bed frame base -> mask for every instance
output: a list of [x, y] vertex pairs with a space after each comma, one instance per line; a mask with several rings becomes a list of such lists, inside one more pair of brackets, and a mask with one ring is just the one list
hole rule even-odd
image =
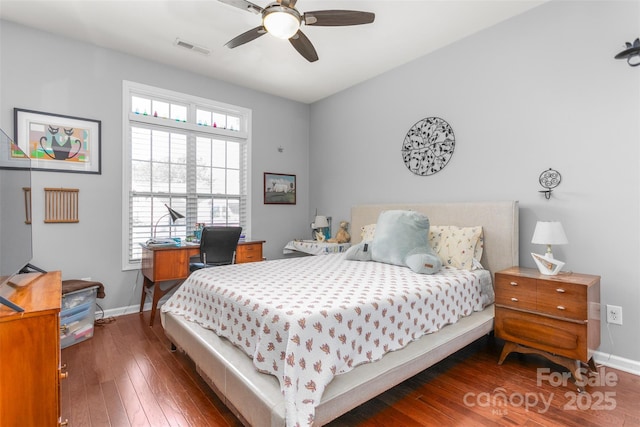
[[[274, 376], [257, 372], [250, 358], [227, 341], [200, 326], [168, 313], [161, 313], [165, 332], [173, 344], [183, 351], [194, 361], [198, 373], [225, 404], [246, 426], [261, 427], [285, 426], [284, 400], [277, 380]], [[321, 403], [316, 409], [315, 425], [323, 425], [420, 372], [428, 368], [487, 334], [493, 331], [494, 309], [493, 304], [481, 312], [476, 313], [408, 345], [401, 350], [388, 353], [380, 360], [374, 363], [360, 365], [349, 372], [335, 377], [325, 390]]]

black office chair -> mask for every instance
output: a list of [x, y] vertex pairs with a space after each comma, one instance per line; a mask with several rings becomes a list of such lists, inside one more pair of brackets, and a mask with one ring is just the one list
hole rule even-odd
[[192, 272], [202, 268], [233, 264], [235, 261], [235, 255], [238, 242], [243, 227], [209, 226], [203, 228], [200, 243], [200, 257], [195, 257], [190, 260], [190, 271]]

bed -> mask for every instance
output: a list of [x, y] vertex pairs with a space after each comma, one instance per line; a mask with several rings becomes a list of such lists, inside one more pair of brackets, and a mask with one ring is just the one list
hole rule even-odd
[[[212, 297], [200, 295], [201, 289], [218, 286], [214, 284], [197, 284], [205, 281], [202, 275], [213, 274], [213, 270], [184, 282], [181, 293], [173, 296], [161, 310], [162, 323], [171, 342], [193, 360], [199, 373], [232, 411], [247, 425], [257, 426], [312, 425], [323, 425], [441, 360], [493, 330], [494, 313], [492, 303], [483, 308], [464, 309], [464, 316], [434, 332], [421, 336], [408, 328], [408, 320], [401, 330], [408, 335], [401, 348], [386, 341], [383, 356], [366, 352], [348, 356], [338, 350], [337, 363], [343, 358], [347, 367], [326, 364], [311, 367], [296, 377], [289, 377], [292, 367], [305, 360], [277, 348], [283, 331], [278, 329], [269, 344], [254, 352], [254, 362], [241, 347], [252, 348], [266, 333], [275, 333], [265, 326], [274, 318], [255, 319], [247, 306], [252, 306], [265, 313], [263, 302], [256, 292], [252, 298], [247, 291], [220, 291], [230, 294], [224, 304], [239, 303], [227, 316], [234, 317], [239, 331], [219, 331], [228, 338], [219, 336], [188, 312], [182, 311], [182, 302], [202, 297], [203, 305]], [[518, 264], [518, 203], [513, 201], [503, 202], [450, 203], [398, 205], [365, 205], [352, 207], [351, 230], [354, 245], [360, 241], [360, 233], [354, 231], [375, 223], [381, 211], [401, 209], [425, 213], [433, 225], [482, 226], [484, 241], [481, 263], [491, 279], [496, 271]], [[333, 263], [349, 264], [349, 276], [359, 278], [360, 264], [379, 264], [343, 260], [344, 253], [320, 257], [308, 257], [224, 267], [216, 272], [224, 283], [226, 276], [242, 277], [246, 274], [246, 282], [251, 283], [251, 276], [260, 276], [266, 279], [276, 270], [301, 268], [303, 280], [313, 283], [315, 275], [312, 264], [302, 267], [291, 263], [309, 263], [324, 262], [333, 269]], [[302, 349], [321, 334], [328, 334], [327, 327], [315, 317], [308, 328], [295, 326]], [[384, 270], [383, 274], [393, 274], [393, 281], [404, 283], [411, 280], [411, 273], [405, 266], [391, 270]], [[306, 371], [331, 372], [324, 385], [306, 377]], [[309, 415], [303, 404], [299, 414], [293, 415], [291, 396], [313, 409]], [[281, 382], [287, 386], [296, 385], [297, 393], [281, 392]], [[252, 330], [253, 322], [257, 333], [241, 335], [240, 327]], [[355, 350], [359, 347], [355, 340], [344, 340]], [[282, 359], [265, 357], [270, 349]], [[196, 310], [200, 320], [210, 316]], [[393, 309], [403, 310], [396, 301]], [[333, 353], [338, 342], [331, 342]], [[271, 314], [279, 307], [277, 300]], [[357, 308], [357, 316], [364, 314]], [[290, 280], [286, 276], [278, 280]]]

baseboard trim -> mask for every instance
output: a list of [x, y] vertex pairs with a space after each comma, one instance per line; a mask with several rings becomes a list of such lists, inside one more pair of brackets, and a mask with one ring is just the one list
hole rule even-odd
[[[104, 310], [104, 318], [121, 316], [139, 312], [139, 305], [131, 305], [131, 306], [115, 308], [113, 309]], [[153, 305], [149, 302], [144, 305], [143, 311], [150, 311]], [[98, 312], [96, 312], [96, 318], [101, 314]]]
[[596, 351], [593, 355], [594, 361], [599, 364], [612, 368], [616, 369], [639, 376], [640, 376], [640, 361], [637, 361], [625, 358], [608, 353]]

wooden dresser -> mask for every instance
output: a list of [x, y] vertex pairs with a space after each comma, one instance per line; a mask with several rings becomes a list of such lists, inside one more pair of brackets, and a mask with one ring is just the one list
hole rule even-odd
[[570, 370], [576, 380], [582, 382], [580, 362], [588, 363], [594, 369], [592, 354], [600, 345], [600, 276], [572, 273], [561, 273], [555, 276], [542, 275], [535, 269], [512, 267], [495, 274], [495, 334], [506, 341], [499, 361], [500, 365], [511, 352], [539, 354]]
[[23, 287], [15, 287], [6, 298], [25, 309], [23, 313], [17, 313], [4, 306], [0, 306], [0, 426], [34, 426], [41, 427], [64, 425], [60, 419], [60, 379], [67, 375], [61, 372], [60, 359], [60, 342], [59, 315], [61, 307], [61, 272], [51, 272], [42, 275]]

